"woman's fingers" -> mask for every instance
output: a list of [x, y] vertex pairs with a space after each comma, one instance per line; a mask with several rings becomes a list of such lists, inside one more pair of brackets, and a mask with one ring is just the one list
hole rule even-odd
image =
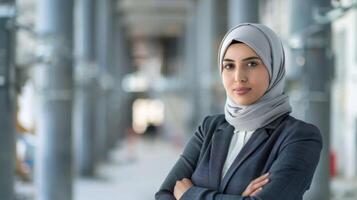
[[244, 196], [252, 196], [256, 194], [257, 193], [262, 190], [262, 186], [266, 184], [267, 183], [269, 182], [267, 180], [266, 182], [262, 182], [257, 184], [250, 184], [245, 190], [242, 194]]
[[254, 190], [255, 190], [260, 188], [265, 185], [269, 182], [269, 179], [265, 179], [260, 182], [258, 182], [254, 184], [253, 183], [251, 187], [253, 191]]
[[183, 178], [181, 181], [184, 183], [191, 183], [191, 180], [187, 178]]
[[262, 181], [263, 181], [269, 177], [269, 173], [265, 173], [267, 174], [264, 174], [261, 176], [253, 180], [251, 183], [256, 184], [254, 183], [258, 183]]
[[267, 173], [255, 179], [250, 183], [242, 194], [244, 196], [252, 196], [256, 194], [260, 191], [261, 191], [263, 186], [267, 184], [269, 181], [268, 176], [269, 178], [269, 173]]
[[176, 199], [180, 199], [181, 197], [189, 188], [193, 186], [193, 184], [191, 180], [187, 178], [184, 178], [180, 180], [177, 180], [174, 188], [174, 195]]
[[249, 195], [250, 196], [254, 196], [263, 189], [262, 188], [261, 186], [260, 188], [259, 188]]

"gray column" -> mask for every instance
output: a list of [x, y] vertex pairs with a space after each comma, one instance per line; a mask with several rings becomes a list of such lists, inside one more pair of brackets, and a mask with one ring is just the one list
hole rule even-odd
[[125, 30], [125, 26], [121, 17], [122, 15], [117, 11], [119, 13], [115, 13], [114, 20], [114, 36], [113, 41], [114, 44], [112, 54], [114, 71], [113, 75], [115, 76], [114, 81], [112, 104], [113, 107], [111, 120], [112, 128], [111, 134], [110, 147], [114, 146], [118, 140], [124, 136], [126, 128], [132, 124], [127, 124], [128, 112], [131, 112], [131, 107], [127, 107], [128, 95], [121, 87], [122, 83], [123, 76], [129, 72], [131, 65], [130, 66], [128, 51], [129, 51], [127, 43], [129, 39], [127, 37]]
[[133, 65], [130, 58], [132, 58], [131, 53], [132, 52], [130, 44], [131, 41], [127, 33], [124, 28], [125, 28], [122, 17], [120, 18], [121, 14], [117, 13], [116, 19], [117, 19], [116, 25], [115, 48], [115, 54], [114, 58], [116, 59], [116, 68], [118, 68], [118, 78], [115, 79], [115, 88], [117, 92], [118, 97], [119, 105], [118, 111], [114, 123], [119, 124], [118, 131], [116, 138], [121, 139], [125, 137], [125, 132], [127, 128], [132, 126], [132, 118], [131, 120], [132, 112], [132, 100], [131, 93], [125, 92], [122, 87], [122, 80], [125, 75], [131, 72]]
[[76, 93], [74, 114], [75, 118], [74, 129], [76, 137], [76, 148], [75, 152], [77, 153], [77, 163], [79, 174], [85, 176], [93, 176], [95, 171], [95, 166], [96, 162], [95, 155], [95, 138], [96, 128], [95, 98], [94, 94], [95, 88], [95, 83], [96, 67], [94, 45], [95, 47], [95, 0], [78, 0], [76, 6], [76, 49], [76, 75], [75, 73], [76, 81]]
[[[226, 33], [228, 29], [228, 15], [227, 17], [228, 10], [227, 1], [215, 0], [214, 4], [214, 8], [212, 22], [214, 24], [213, 35], [214, 33], [213, 46], [212, 65], [213, 69], [212, 74], [212, 92], [214, 93], [211, 108], [212, 113], [222, 113], [224, 108], [225, 100], [225, 92], [223, 88], [222, 81], [220, 74], [220, 71], [218, 67], [217, 57], [218, 53], [219, 44], [222, 39]], [[219, 86], [221, 90], [217, 90], [217, 86]]]
[[214, 0], [200, 0], [197, 2], [196, 13], [196, 20], [195, 22], [197, 31], [196, 32], [196, 40], [195, 45], [197, 46], [195, 54], [196, 56], [195, 63], [195, 67], [197, 71], [195, 73], [197, 80], [198, 86], [196, 96], [197, 94], [197, 102], [194, 103], [197, 104], [197, 119], [200, 120], [207, 114], [211, 113], [212, 97], [211, 88], [212, 78], [213, 50], [213, 46], [214, 40], [213, 35], [213, 24], [209, 23], [214, 16], [213, 11]]
[[107, 11], [108, 35], [108, 45], [107, 47], [109, 51], [109, 55], [107, 55], [108, 59], [108, 70], [109, 77], [108, 75], [109, 80], [108, 85], [108, 94], [109, 96], [107, 106], [107, 116], [108, 120], [107, 122], [108, 132], [108, 136], [106, 140], [106, 151], [109, 152], [114, 146], [117, 140], [116, 136], [118, 135], [119, 105], [119, 92], [117, 86], [119, 86], [115, 84], [119, 77], [119, 71], [120, 69], [117, 62], [115, 57], [120, 56], [115, 53], [115, 47], [118, 41], [118, 30], [116, 25], [120, 20], [121, 15], [116, 15], [115, 11], [116, 5], [117, 0], [112, 0], [108, 2], [109, 7]]
[[295, 67], [302, 68], [300, 87], [301, 98], [299, 101], [304, 102], [305, 110], [295, 110], [300, 116], [304, 116], [305, 120], [318, 126], [322, 134], [324, 143], [320, 161], [316, 171], [310, 191], [305, 195], [305, 199], [311, 200], [330, 199], [329, 180], [329, 145], [330, 123], [330, 87], [332, 67], [331, 50], [331, 28], [329, 24], [324, 25], [316, 23], [313, 17], [313, 12], [318, 8], [325, 8], [329, 6], [330, 1], [318, 0], [314, 1], [306, 0], [295, 1], [291, 0], [291, 5], [291, 39], [293, 47], [292, 54], [292, 59], [295, 60]]
[[[194, 24], [195, 30], [191, 34], [195, 34], [194, 38], [195, 52], [194, 54], [195, 58], [193, 58], [195, 62], [193, 66], [195, 82], [197, 82], [194, 94], [194, 100], [196, 120], [200, 121], [206, 115], [212, 113], [216, 109], [214, 105], [217, 105], [217, 101], [214, 97], [214, 87], [217, 81], [221, 83], [217, 63], [217, 52], [220, 40], [222, 39], [223, 35], [227, 29], [226, 26], [226, 18], [222, 16], [226, 13], [226, 7], [224, 2], [217, 0], [199, 0], [196, 5], [196, 12], [194, 15], [195, 22], [189, 22]], [[223, 111], [223, 103], [221, 107]]]
[[199, 89], [198, 78], [196, 77], [198, 73], [197, 66], [195, 65], [196, 61], [196, 40], [196, 22], [195, 18], [196, 18], [195, 10], [192, 8], [189, 13], [186, 21], [185, 28], [185, 37], [184, 35], [185, 40], [184, 59], [185, 59], [184, 64], [185, 70], [184, 77], [186, 81], [184, 84], [188, 91], [188, 95], [190, 98], [191, 109], [188, 110], [190, 118], [187, 120], [190, 130], [194, 130], [199, 122], [199, 112], [196, 112], [194, 108], [198, 108], [199, 102], [197, 97]]
[[36, 165], [37, 198], [40, 200], [55, 200], [72, 199], [73, 166], [72, 163], [72, 100], [73, 98], [72, 61], [73, 14], [73, 0], [38, 0], [37, 9], [38, 13], [36, 30], [39, 38], [38, 50], [37, 54], [43, 61], [37, 66], [35, 80], [37, 85], [39, 101], [38, 122], [37, 126], [38, 130]]
[[235, 26], [240, 23], [250, 22], [255, 23], [259, 22], [259, 0], [228, 0], [228, 24], [229, 28], [233, 28]]
[[97, 152], [97, 156], [100, 160], [104, 160], [107, 158], [108, 148], [108, 142], [110, 138], [110, 122], [109, 117], [111, 110], [110, 103], [111, 93], [111, 89], [113, 85], [112, 68], [112, 56], [111, 56], [113, 40], [112, 39], [112, 31], [113, 25], [112, 20], [114, 8], [114, 0], [101, 0], [97, 1], [96, 12], [96, 42], [97, 40], [96, 52], [99, 68], [99, 86], [97, 108], [97, 142], [98, 151]]
[[9, 1], [2, 0], [0, 3], [1, 12], [0, 13], [0, 128], [0, 178], [0, 198], [12, 200], [14, 199], [14, 183], [15, 161], [15, 106], [16, 102], [14, 86], [14, 62], [15, 32], [11, 25], [15, 16], [15, 1]]

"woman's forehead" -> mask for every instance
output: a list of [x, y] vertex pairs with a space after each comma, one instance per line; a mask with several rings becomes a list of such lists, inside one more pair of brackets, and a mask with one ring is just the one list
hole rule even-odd
[[229, 46], [228, 47], [226, 52], [224, 56], [224, 58], [242, 58], [251, 57], [253, 56], [259, 58], [258, 54], [251, 48], [247, 45], [243, 43], [234, 43]]

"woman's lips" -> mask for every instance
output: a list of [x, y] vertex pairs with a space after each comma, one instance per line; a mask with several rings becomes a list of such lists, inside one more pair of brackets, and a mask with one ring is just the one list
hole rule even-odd
[[235, 91], [233, 92], [239, 95], [243, 95], [247, 93], [251, 90], [251, 88], [243, 87], [238, 87], [240, 88], [236, 88], [232, 91]]

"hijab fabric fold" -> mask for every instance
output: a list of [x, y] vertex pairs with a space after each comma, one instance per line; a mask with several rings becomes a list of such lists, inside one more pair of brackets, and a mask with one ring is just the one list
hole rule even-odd
[[232, 125], [236, 130], [245, 131], [254, 130], [263, 127], [283, 115], [291, 112], [291, 108], [288, 96], [284, 94], [285, 78], [285, 57], [283, 47], [281, 42], [277, 35], [272, 30], [266, 26], [261, 24], [247, 23], [242, 23], [230, 30], [225, 36], [222, 41], [219, 49], [218, 62], [221, 74], [222, 74], [222, 62], [227, 49], [231, 43], [235, 41], [244, 43], [245, 44], [255, 51], [267, 68], [269, 75], [269, 85], [267, 90], [263, 96], [256, 102], [250, 105], [245, 106], [233, 101], [228, 95], [225, 106], [225, 117], [228, 123]]

